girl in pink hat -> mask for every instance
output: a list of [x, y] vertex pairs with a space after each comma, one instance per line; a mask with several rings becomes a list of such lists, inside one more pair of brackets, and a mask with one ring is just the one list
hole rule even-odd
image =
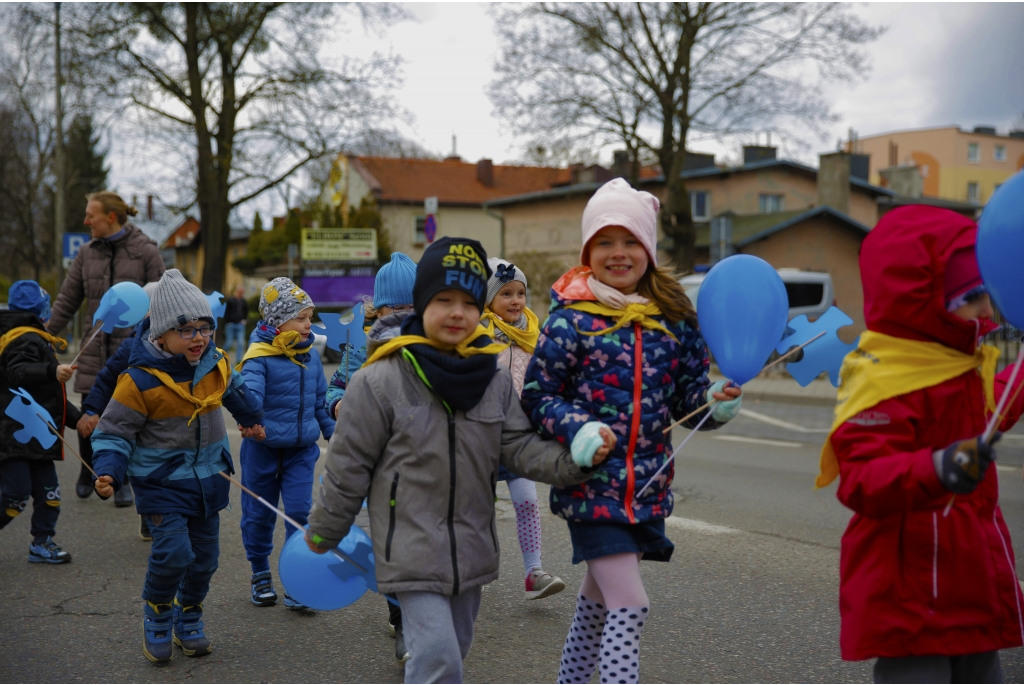
[[668, 425], [715, 398], [714, 408], [695, 414], [687, 424], [693, 428], [709, 410], [712, 414], [703, 429], [718, 428], [739, 412], [740, 390], [708, 382], [708, 354], [696, 324], [695, 311], [676, 278], [656, 265], [657, 198], [616, 179], [599, 188], [584, 210], [581, 263], [554, 283], [552, 309], [542, 331], [525, 379], [521, 403], [542, 435], [568, 445], [588, 438], [587, 422], [600, 421], [617, 434], [618, 444], [582, 485], [551, 488], [551, 511], [567, 521], [573, 546], [573, 564], [587, 563], [587, 571], [578, 596], [575, 616], [564, 646], [558, 681], [564, 683], [588, 682], [599, 663], [602, 682], [637, 682], [639, 677], [639, 642], [650, 604], [640, 574], [640, 560], [668, 562], [675, 547], [665, 534], [665, 519], [673, 512], [672, 465], [653, 478], [672, 451], [670, 435], [662, 432]]

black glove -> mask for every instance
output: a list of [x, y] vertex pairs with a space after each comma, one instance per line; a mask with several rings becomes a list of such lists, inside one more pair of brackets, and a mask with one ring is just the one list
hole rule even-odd
[[968, 494], [974, 491], [983, 479], [987, 469], [997, 456], [992, 446], [999, 440], [1002, 434], [997, 432], [992, 437], [989, 443], [985, 443], [980, 436], [954, 443], [941, 452], [935, 463], [937, 473], [944, 486], [955, 494]]

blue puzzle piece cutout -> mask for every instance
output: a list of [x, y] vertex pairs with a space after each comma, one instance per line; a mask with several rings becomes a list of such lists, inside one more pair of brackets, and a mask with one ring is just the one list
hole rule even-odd
[[352, 552], [345, 552], [347, 557], [364, 568], [366, 572], [362, 572], [351, 563], [341, 560], [335, 564], [331, 564], [327, 567], [341, 580], [346, 581], [353, 577], [360, 577], [365, 581], [369, 590], [373, 592], [377, 592], [374, 562], [372, 558], [372, 547], [367, 543], [359, 541]]
[[206, 296], [207, 300], [208, 300], [215, 320], [223, 318], [226, 310], [226, 303], [222, 301], [225, 295], [215, 290], [212, 294]]
[[93, 325], [102, 320], [101, 330], [109, 334], [116, 328], [130, 328], [135, 326], [145, 318], [149, 308], [149, 299], [142, 287], [132, 282], [122, 282], [114, 285], [104, 294], [93, 316]]
[[853, 323], [852, 319], [834, 305], [814, 322], [810, 323], [805, 315], [799, 316], [790, 321], [786, 331], [789, 335], [783, 338], [776, 348], [778, 354], [783, 354], [792, 347], [800, 345], [824, 331], [825, 335], [803, 348], [803, 358], [798, 362], [788, 363], [786, 368], [798, 383], [805, 387], [810, 383], [823, 371], [828, 372], [830, 382], [835, 387], [839, 387], [839, 374], [843, 360], [847, 354], [857, 347], [859, 338], [849, 345], [837, 337], [838, 329]]
[[363, 305], [361, 303], [352, 309], [353, 319], [348, 323], [342, 323], [340, 316], [335, 314], [320, 315], [320, 320], [323, 325], [313, 325], [311, 328], [314, 333], [327, 337], [327, 347], [339, 351], [343, 351], [343, 345], [348, 344], [354, 349], [360, 349], [366, 342], [366, 335], [363, 329], [364, 321]]
[[58, 439], [49, 428], [47, 422], [53, 425], [53, 419], [49, 412], [37, 403], [30, 393], [21, 388], [10, 390], [15, 396], [4, 411], [6, 415], [24, 426], [13, 434], [18, 443], [28, 444], [34, 437], [44, 449], [49, 449]]

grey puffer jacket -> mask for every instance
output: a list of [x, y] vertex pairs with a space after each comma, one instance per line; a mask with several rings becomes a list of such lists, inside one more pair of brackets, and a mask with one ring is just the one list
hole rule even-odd
[[499, 368], [479, 403], [473, 409], [449, 414], [440, 399], [421, 380], [411, 362], [398, 353], [364, 368], [354, 376], [338, 409], [338, 425], [327, 452], [323, 484], [316, 489], [309, 530], [334, 545], [347, 534], [367, 495], [379, 592], [427, 591], [449, 595], [494, 581], [498, 577], [499, 557], [494, 500], [499, 464], [528, 479], [564, 486], [582, 482], [588, 477], [572, 460], [569, 451], [556, 442], [542, 440], [521, 409], [508, 369]]
[[[116, 240], [93, 239], [83, 246], [72, 263], [59, 294], [52, 306], [51, 318], [46, 327], [48, 332], [57, 335], [65, 328], [84, 300], [88, 300], [87, 315], [83, 325], [83, 341], [88, 339], [92, 329], [92, 318], [104, 294], [113, 284], [128, 281], [141, 285], [159, 280], [165, 269], [157, 244], [129, 221], [123, 226], [124, 234]], [[85, 394], [89, 392], [99, 372], [121, 344], [132, 335], [133, 328], [116, 329], [112, 335], [101, 333], [81, 355], [74, 381], [74, 391]]]

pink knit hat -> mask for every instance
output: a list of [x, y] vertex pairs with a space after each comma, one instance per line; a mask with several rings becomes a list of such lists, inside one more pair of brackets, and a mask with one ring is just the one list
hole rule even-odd
[[591, 198], [584, 211], [582, 220], [583, 246], [580, 259], [583, 261], [588, 242], [603, 228], [609, 226], [620, 226], [626, 229], [638, 239], [648, 254], [652, 265], [657, 265], [656, 230], [656, 219], [660, 204], [657, 198], [648, 192], [634, 190], [624, 179], [616, 178], [602, 185]]

